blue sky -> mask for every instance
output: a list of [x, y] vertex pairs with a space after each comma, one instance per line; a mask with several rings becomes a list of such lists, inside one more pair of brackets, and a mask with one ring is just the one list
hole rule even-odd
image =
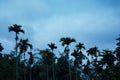
[[4, 52], [8, 52], [12, 50], [13, 50], [15, 44], [14, 43], [14, 33], [9, 33], [8, 31], [8, 27], [14, 24], [18, 24], [22, 25], [26, 33], [25, 35], [21, 34], [20, 33], [20, 37], [27, 38], [31, 41], [29, 42], [33, 44], [34, 48], [39, 48], [41, 49], [46, 48], [48, 43], [53, 42], [57, 44], [58, 46], [60, 45], [59, 40], [62, 37], [71, 37], [75, 38], [78, 42], [80, 42], [84, 43], [87, 48], [88, 48], [92, 47], [96, 45], [101, 49], [111, 49], [115, 48], [116, 39], [120, 33], [119, 31], [120, 29], [120, 0], [0, 0], [0, 40], [5, 48]]

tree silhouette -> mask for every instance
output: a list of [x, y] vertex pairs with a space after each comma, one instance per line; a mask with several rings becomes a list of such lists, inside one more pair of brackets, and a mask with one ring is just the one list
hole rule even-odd
[[[116, 59], [112, 51], [107, 49], [103, 50], [100, 55], [103, 58], [99, 61], [99, 65], [98, 66], [100, 65], [100, 68], [102, 66], [102, 67], [105, 67], [105, 69], [103, 69], [101, 68], [103, 70], [99, 71], [97, 70], [98, 72], [101, 72], [99, 74], [101, 74], [99, 78], [101, 78], [101, 80], [103, 80], [103, 79], [107, 79], [107, 80], [118, 80], [117, 78], [114, 77], [117, 75], [116, 73], [120, 70], [119, 68], [118, 71], [115, 70], [117, 69], [117, 66], [115, 66], [114, 62], [116, 61]], [[109, 75], [109, 76], [105, 76], [105, 75]], [[116, 74], [116, 75], [115, 75]], [[102, 76], [101, 76], [102, 75]]]
[[97, 56], [99, 51], [97, 47], [96, 46], [92, 48], [91, 48], [88, 50], [87, 51], [88, 55], [91, 55], [92, 59], [93, 59], [94, 56], [97, 60]]
[[87, 53], [88, 56], [91, 55], [91, 59], [92, 59], [90, 64], [92, 65], [91, 71], [89, 71], [89, 75], [88, 73], [90, 79], [95, 79], [97, 75], [95, 72], [95, 69], [97, 65], [98, 60], [97, 62], [97, 60], [99, 52], [98, 47], [94, 46], [96, 47], [93, 47], [88, 50], [87, 51], [88, 55]]
[[[34, 49], [33, 48], [32, 44], [28, 43], [28, 39], [20, 39], [20, 41], [17, 45], [17, 46], [20, 50], [19, 54], [20, 52], [20, 54], [24, 54], [24, 62], [25, 60], [25, 53], [27, 50], [29, 46], [30, 50]], [[25, 67], [25, 61], [24, 63], [24, 80], [26, 80], [26, 76]]]
[[2, 57], [2, 53], [1, 53], [4, 48], [3, 47], [0, 42], [0, 59]]
[[[75, 48], [72, 54], [71, 54], [75, 59], [74, 61], [74, 65], [76, 73], [76, 80], [78, 80], [78, 76], [77, 71], [78, 67], [81, 67], [82, 66], [82, 61], [85, 57], [85, 55], [83, 55], [82, 50], [83, 49], [85, 49], [84, 44], [79, 42], [76, 46], [76, 50]], [[81, 66], [79, 66], [80, 64]], [[82, 69], [83, 68], [81, 68], [81, 69]]]
[[48, 44], [48, 45], [52, 51], [53, 53], [53, 50], [57, 48], [57, 45], [56, 47], [54, 43], [50, 43], [52, 44]]
[[[48, 45], [52, 51], [52, 52], [54, 55], [53, 50], [57, 48], [57, 45], [56, 47], [54, 43], [50, 43], [52, 44], [48, 44]], [[53, 80], [55, 80], [55, 74], [54, 65], [55, 59], [53, 59]]]
[[30, 80], [32, 80], [31, 75], [32, 75], [31, 70], [31, 65], [33, 64], [34, 60], [32, 52], [28, 52], [28, 53], [30, 56], [28, 64], [29, 64], [30, 70]]
[[75, 76], [76, 80], [78, 80], [77, 77], [77, 68], [79, 64], [78, 57], [78, 50], [75, 50], [75, 48], [71, 55], [75, 58], [74, 63], [75, 72]]
[[83, 48], [85, 50], [84, 44], [79, 42], [76, 46], [77, 49], [81, 51]]
[[69, 51], [70, 51], [69, 47], [70, 43], [75, 42], [77, 41], [73, 38], [68, 37], [64, 37], [60, 39], [60, 42], [62, 42], [62, 46], [65, 46], [66, 44], [66, 46], [64, 51], [68, 60], [69, 66], [69, 74], [70, 80], [71, 80], [71, 72], [70, 68], [69, 55]]
[[84, 56], [83, 54], [82, 49], [85, 50], [85, 48], [84, 44], [79, 42], [76, 46], [77, 52], [78, 52], [78, 56], [80, 64], [82, 63], [82, 59], [86, 58], [85, 54]]
[[75, 42], [77, 41], [73, 38], [67, 37], [62, 37], [60, 40], [61, 43], [62, 41], [62, 46], [66, 45], [69, 46], [71, 44], [69, 43]]
[[115, 57], [112, 53], [114, 53], [110, 50], [103, 50], [103, 54], [101, 56], [103, 57], [101, 61], [102, 61], [103, 64], [107, 64], [107, 66], [113, 66], [114, 65]]
[[[111, 50], [109, 49], [105, 49], [99, 50], [97, 46], [87, 49], [86, 51], [86, 48], [83, 43], [77, 43], [75, 47], [69, 44], [77, 41], [73, 38], [68, 37], [64, 37], [60, 38], [60, 43], [61, 41], [63, 48], [64, 46], [64, 52], [56, 54], [54, 53], [58, 53], [53, 51], [60, 46], [57, 46], [53, 43], [48, 44], [49, 49], [42, 49], [44, 50], [39, 49], [39, 52], [34, 54], [33, 53], [32, 48], [32, 44], [29, 43], [28, 39], [20, 39], [18, 35], [20, 34], [18, 33], [24, 33], [24, 30], [20, 28], [23, 26], [15, 24], [14, 25], [9, 27], [9, 32], [15, 32], [15, 50], [10, 52], [4, 53], [2, 52], [4, 48], [3, 47], [3, 46], [0, 41], [0, 80], [33, 80], [31, 79], [38, 80], [119, 80], [120, 78], [120, 35], [117, 39], [116, 48]], [[71, 54], [71, 47], [74, 47], [74, 48]], [[28, 55], [30, 57], [26, 58], [24, 57]], [[40, 54], [41, 55], [36, 55], [36, 54]], [[18, 71], [19, 68], [19, 73]], [[19, 56], [18, 54], [19, 52]], [[18, 62], [19, 60], [19, 64]]]
[[53, 63], [54, 55], [49, 49], [44, 49], [46, 50], [40, 50], [40, 53], [42, 57], [43, 62], [46, 66], [47, 70], [46, 72], [47, 74], [47, 78], [46, 76], [47, 80], [49, 80], [50, 76], [49, 75], [49, 66]]
[[13, 54], [1, 54], [3, 55], [1, 59], [0, 57], [0, 80], [10, 80], [8, 79], [12, 80], [15, 80], [15, 73], [14, 75], [15, 71], [15, 58]]
[[4, 49], [2, 45], [1, 44], [0, 42], [0, 52]]
[[20, 28], [23, 26], [15, 24], [14, 25], [9, 27], [10, 28], [8, 28], [10, 33], [11, 31], [15, 32], [15, 39], [16, 43], [15, 48], [16, 60], [16, 80], [18, 80], [18, 71], [17, 67], [18, 63], [17, 58], [17, 42], [19, 38], [18, 35], [20, 32], [23, 33], [25, 33], [23, 29]]
[[116, 48], [114, 53], [116, 54], [118, 61], [119, 65], [120, 63], [120, 34], [119, 37], [115, 40], [119, 41], [116, 43], [117, 47], [118, 48]]

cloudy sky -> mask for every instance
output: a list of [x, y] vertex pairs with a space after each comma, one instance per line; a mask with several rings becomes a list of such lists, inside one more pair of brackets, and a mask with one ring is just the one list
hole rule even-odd
[[13, 50], [15, 44], [14, 41], [14, 37], [15, 37], [13, 32], [9, 33], [8, 31], [8, 27], [14, 24], [19, 24], [23, 26], [22, 28], [24, 29], [26, 33], [25, 35], [21, 34], [20, 33], [20, 37], [25, 38], [29, 38], [31, 44], [32, 43], [34, 47], [34, 48], [38, 48], [42, 49], [46, 47], [48, 43], [53, 42], [57, 44], [58, 45], [60, 45], [59, 40], [62, 37], [70, 37], [74, 38], [79, 42], [80, 42], [84, 43], [87, 48], [92, 47], [96, 45], [97, 46], [101, 49], [105, 48], [108, 49], [112, 49], [115, 47], [116, 39], [120, 33], [119, 31], [120, 29], [120, 0], [0, 0], [0, 41], [5, 48], [4, 52], [9, 52], [7, 51]]

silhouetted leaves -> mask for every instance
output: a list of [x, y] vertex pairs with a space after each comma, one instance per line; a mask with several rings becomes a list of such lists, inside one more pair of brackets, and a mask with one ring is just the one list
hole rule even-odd
[[4, 49], [1, 44], [0, 42], [0, 52]]
[[32, 44], [28, 43], [28, 39], [20, 39], [20, 41], [17, 45], [17, 48], [19, 48], [20, 52], [19, 51], [20, 54], [26, 52], [29, 47], [31, 51], [33, 48]]
[[23, 26], [15, 24], [14, 25], [9, 27], [8, 30], [9, 28], [9, 32], [12, 31], [16, 32], [18, 34], [20, 32], [25, 33], [23, 29], [20, 28]]
[[68, 37], [64, 37], [60, 39], [60, 42], [62, 42], [62, 46], [67, 45], [68, 45], [73, 42], [75, 42], [77, 41], [73, 38]]
[[16, 41], [20, 38], [18, 38], [18, 35], [21, 31], [21, 33], [25, 33], [23, 29], [20, 28], [23, 26], [15, 24], [12, 26], [11, 25], [8, 29], [10, 33], [12, 31], [16, 33], [16, 37], [15, 39]]
[[54, 45], [56, 44], [52, 43], [47, 45], [51, 48], [52, 51], [58, 47]]
[[[53, 43], [48, 44], [49, 49], [42, 49], [44, 50], [38, 49], [38, 51], [37, 60], [35, 60], [34, 53], [37, 53], [33, 51], [32, 52], [33, 47], [32, 44], [29, 43], [28, 39], [20, 39], [19, 41], [18, 35], [21, 31], [21, 33], [25, 33], [23, 29], [20, 28], [23, 26], [15, 24], [14, 25], [9, 27], [9, 32], [13, 31], [14, 33], [15, 31], [16, 35], [15, 41], [16, 39], [15, 51], [13, 51], [10, 53], [5, 54], [3, 53], [3, 49], [4, 49], [1, 43], [0, 44], [0, 80], [15, 80], [15, 78], [16, 77], [18, 77], [16, 80], [24, 80], [26, 75], [26, 80], [71, 80], [69, 79], [74, 80], [119, 80], [120, 78], [120, 36], [116, 39], [117, 41], [115, 50], [111, 50], [107, 49], [99, 50], [97, 46], [88, 49], [87, 51], [86, 48], [83, 43], [79, 42], [74, 48], [72, 52], [71, 49], [72, 51], [70, 43], [76, 42], [77, 41], [73, 38], [67, 37], [62, 37], [60, 40], [60, 41], [64, 47], [63, 48], [63, 52], [59, 56], [57, 51], [54, 51], [54, 49], [59, 49], [58, 46], [57, 46]], [[28, 54], [26, 59], [24, 58], [26, 60], [26, 64], [22, 57], [20, 57], [21, 54], [25, 54], [23, 55], [25, 56], [26, 51]], [[19, 63], [17, 64], [18, 59], [19, 59]], [[19, 50], [19, 56], [17, 54]], [[18, 74], [16, 74], [17, 72], [15, 71], [18, 71]], [[25, 70], [26, 72], [26, 73], [24, 72]]]

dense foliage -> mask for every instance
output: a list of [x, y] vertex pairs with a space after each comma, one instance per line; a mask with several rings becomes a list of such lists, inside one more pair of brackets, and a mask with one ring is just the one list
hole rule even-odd
[[[99, 50], [98, 47], [95, 46], [87, 50], [82, 42], [74, 43], [77, 42], [74, 38], [66, 37], [61, 38], [60, 40], [61, 44], [63, 47], [63, 52], [58, 52], [53, 50], [58, 49], [59, 46], [57, 46], [53, 43], [48, 44], [48, 47], [50, 47], [45, 49], [45, 50], [38, 49], [34, 49], [32, 45], [32, 44], [29, 43], [28, 39], [23, 39], [18, 37], [19, 32], [25, 33], [23, 29], [20, 28], [23, 26], [15, 24], [14, 25], [9, 27], [9, 31], [13, 31], [16, 33], [15, 40], [15, 44], [16, 42], [15, 49], [11, 52], [6, 53], [8, 54], [3, 53], [3, 50], [5, 50], [4, 46], [2, 46], [2, 41], [0, 44], [0, 80], [119, 80], [120, 78], [120, 37], [117, 38], [116, 48], [113, 50], [106, 49], [102, 50]], [[72, 44], [76, 44], [73, 51], [72, 50], [70, 47], [71, 45], [70, 46], [71, 42]], [[59, 57], [57, 56], [59, 53]]]

